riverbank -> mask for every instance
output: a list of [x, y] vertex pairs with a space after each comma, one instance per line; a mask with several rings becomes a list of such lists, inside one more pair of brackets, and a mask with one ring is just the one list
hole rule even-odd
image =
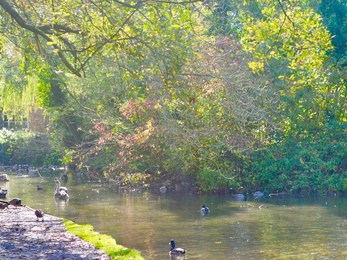
[[[69, 226], [69, 229], [75, 230], [74, 234], [69, 233], [64, 224], [62, 219], [51, 215], [45, 214], [43, 219], [37, 220], [34, 209], [24, 206], [15, 208], [11, 206], [0, 211], [0, 221], [1, 225], [0, 232], [0, 259], [35, 259], [39, 260], [48, 259], [52, 260], [69, 259], [104, 260], [112, 259], [106, 252], [98, 249], [92, 244], [78, 237], [87, 234], [86, 230], [99, 237], [97, 247], [103, 248], [103, 239], [108, 245], [108, 250], [111, 245], [115, 249], [116, 241], [108, 236], [100, 235], [92, 230], [91, 226], [87, 225], [87, 229], [80, 225], [75, 224], [65, 220], [65, 225]], [[140, 257], [132, 256], [127, 257], [123, 253], [131, 251], [117, 244], [117, 250], [121, 252], [118, 254], [117, 259], [144, 259]], [[114, 243], [114, 245], [109, 243], [111, 239]], [[92, 237], [89, 233], [88, 237]], [[114, 257], [115, 252], [112, 252]]]

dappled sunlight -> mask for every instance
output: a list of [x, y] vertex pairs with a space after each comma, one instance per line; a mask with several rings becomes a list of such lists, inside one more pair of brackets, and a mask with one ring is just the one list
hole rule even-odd
[[[143, 193], [133, 192], [118, 192], [110, 190], [98, 183], [75, 183], [71, 179], [68, 183], [70, 199], [68, 203], [54, 200], [54, 176], [39, 178], [18, 178], [10, 175], [11, 180], [2, 186], [10, 191], [8, 198], [20, 197], [25, 205], [35, 208], [40, 208], [48, 214], [54, 215], [72, 220], [79, 224], [84, 224], [88, 223], [94, 226], [95, 231], [110, 235], [115, 238], [117, 242], [127, 247], [140, 250], [145, 259], [166, 259], [170, 248], [169, 243], [170, 239], [175, 239], [178, 246], [187, 249], [187, 259], [293, 259], [332, 258], [343, 259], [347, 257], [345, 247], [347, 243], [346, 231], [347, 221], [347, 200], [343, 198], [309, 198], [305, 199], [289, 198], [284, 199], [270, 198], [255, 200], [251, 198], [245, 201], [235, 201], [231, 195], [219, 196], [200, 196], [181, 193], [152, 194], [147, 192]], [[201, 216], [200, 211], [201, 205], [206, 205], [212, 210], [208, 216]], [[37, 185], [42, 186], [43, 190], [37, 190]]]

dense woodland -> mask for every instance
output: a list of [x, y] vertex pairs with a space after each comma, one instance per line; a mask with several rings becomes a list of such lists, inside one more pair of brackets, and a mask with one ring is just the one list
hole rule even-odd
[[50, 122], [46, 134], [25, 132], [16, 134], [3, 129], [0, 141], [3, 162], [40, 164], [58, 162], [77, 172], [87, 166], [103, 180], [153, 184], [192, 189], [199, 192], [288, 191], [295, 193], [323, 193], [331, 191], [343, 193], [347, 188], [347, 103], [346, 60], [347, 40], [347, 0], [177, 0], [119, 1], [115, 0], [75, 1], [40, 1], [0, 0], [0, 44], [1, 50], [0, 73], [1, 113], [9, 118], [27, 118], [34, 109], [43, 109]]

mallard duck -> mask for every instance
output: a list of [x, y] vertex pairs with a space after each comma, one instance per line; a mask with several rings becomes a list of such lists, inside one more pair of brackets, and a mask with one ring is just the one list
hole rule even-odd
[[3, 189], [0, 188], [0, 198], [6, 198], [7, 192], [7, 190]]
[[245, 195], [243, 194], [235, 194], [233, 195], [235, 199], [235, 200], [239, 200], [240, 201], [245, 199]]
[[39, 218], [42, 218], [42, 222], [44, 222], [44, 213], [40, 208], [39, 210], [35, 210], [35, 214], [37, 218], [37, 221], [39, 221]]
[[261, 198], [265, 196], [264, 193], [265, 192], [257, 191], [253, 193], [253, 196], [256, 198]]
[[0, 200], [0, 203], [3, 204], [7, 205], [7, 206], [11, 205], [17, 208], [18, 206], [22, 206], [21, 201], [21, 199], [17, 198], [15, 198], [9, 201], [9, 202], [2, 200]]
[[176, 248], [175, 245], [175, 241], [172, 239], [171, 238], [170, 245], [171, 243], [171, 248], [169, 254], [172, 255], [184, 255], [186, 252], [186, 250], [182, 248]]
[[22, 206], [21, 201], [21, 199], [17, 198], [15, 198], [13, 199], [8, 202], [9, 204], [10, 205], [15, 206], [17, 209], [18, 206]]
[[0, 202], [0, 208], [1, 210], [7, 208], [8, 208], [9, 205], [5, 203]]
[[0, 177], [0, 181], [7, 182], [5, 181], [9, 181], [8, 175], [6, 174], [1, 174]]
[[68, 190], [66, 187], [60, 186], [60, 182], [56, 177], [55, 179], [55, 183], [56, 185], [54, 193], [54, 196], [59, 199], [63, 200], [67, 200], [69, 199]]
[[161, 188], [159, 189], [161, 193], [166, 193], [167, 189], [165, 186], [161, 186], [163, 187], [159, 187]]
[[202, 207], [200, 211], [200, 212], [202, 215], [206, 215], [210, 213], [210, 209], [204, 205], [202, 205]]

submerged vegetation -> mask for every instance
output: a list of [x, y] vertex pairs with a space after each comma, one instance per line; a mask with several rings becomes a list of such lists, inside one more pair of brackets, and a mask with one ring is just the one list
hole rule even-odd
[[[238, 0], [194, 1], [129, 1], [84, 1], [83, 4], [70, 0], [61, 3], [20, 3], [2, 1], [0, 10], [2, 34], [0, 38], [1, 55], [0, 66], [3, 76], [0, 81], [1, 112], [8, 119], [30, 118], [37, 107], [43, 109], [49, 121], [44, 134], [21, 132], [25, 139], [1, 137], [0, 150], [4, 163], [27, 163], [39, 165], [62, 163], [77, 172], [87, 168], [94, 178], [116, 183], [161, 186], [179, 189], [193, 189], [200, 192], [287, 191], [298, 193], [337, 192], [344, 193], [347, 187], [346, 90], [346, 46], [347, 1], [330, 0], [284, 1], [259, 0], [251, 1]], [[29, 146], [31, 157], [26, 157]]]

